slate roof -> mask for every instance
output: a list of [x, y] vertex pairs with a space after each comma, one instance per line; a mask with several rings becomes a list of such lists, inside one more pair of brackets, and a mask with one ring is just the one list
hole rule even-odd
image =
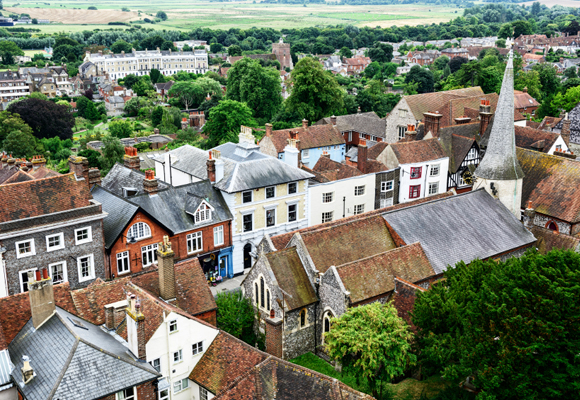
[[421, 120], [425, 117], [422, 115], [426, 112], [442, 111], [438, 109], [445, 106], [451, 100], [463, 97], [484, 96], [484, 91], [478, 86], [475, 87], [438, 92], [427, 93], [405, 96], [404, 97], [412, 113], [416, 120]]
[[513, 63], [513, 56], [511, 52], [510, 54], [503, 79], [500, 97], [492, 125], [491, 133], [490, 133], [485, 154], [474, 175], [479, 178], [498, 180], [514, 180], [523, 178], [524, 174], [521, 167], [517, 161], [514, 128], [514, 116], [513, 112], [514, 108], [513, 83], [514, 78]]
[[407, 244], [419, 242], [437, 274], [444, 272], [449, 265], [453, 266], [460, 261], [468, 263], [476, 259], [486, 259], [534, 243], [536, 239], [505, 206], [482, 189], [401, 209], [384, 213], [383, 216], [393, 231]]
[[286, 361], [271, 356], [253, 368], [236, 381], [225, 391], [214, 398], [218, 400], [234, 400], [267, 399], [288, 400], [305, 399], [328, 400], [372, 400], [372, 397], [351, 388], [336, 379], [323, 375], [319, 373]]
[[346, 290], [350, 292], [350, 298], [353, 304], [387, 294], [395, 288], [394, 278], [398, 277], [414, 283], [436, 275], [420, 244], [416, 243], [400, 247], [335, 267]]
[[580, 222], [580, 196], [576, 193], [580, 185], [580, 162], [535, 151], [518, 148], [516, 154], [526, 176], [523, 181], [522, 198], [522, 208], [527, 207], [528, 201], [532, 201], [532, 205], [536, 212], [563, 220], [572, 223]]
[[[345, 115], [336, 117], [336, 127], [341, 133], [351, 131], [367, 134], [382, 138], [386, 138], [386, 120], [382, 119], [373, 112], [368, 112], [366, 113], [358, 113]], [[331, 124], [331, 119], [328, 117], [317, 121], [315, 125]]]
[[[116, 163], [111, 169], [107, 175], [102, 179], [101, 186], [110, 192], [122, 197], [124, 197], [123, 188], [135, 188], [139, 194], [145, 193], [143, 189], [143, 182], [145, 178], [145, 173], [127, 167], [120, 163]], [[168, 188], [170, 186], [162, 181], [158, 180], [158, 189], [160, 190]]]
[[446, 158], [447, 156], [437, 137], [431, 139], [418, 140], [409, 142], [399, 142], [390, 144], [391, 148], [394, 152], [400, 165], [405, 164], [417, 163]]
[[97, 399], [117, 392], [125, 388], [132, 387], [157, 378], [159, 374], [147, 363], [139, 362], [131, 354], [126, 347], [100, 328], [86, 321], [81, 322], [84, 328], [78, 327], [71, 322], [79, 318], [57, 307], [56, 313], [37, 329], [34, 329], [31, 318], [8, 347], [12, 362], [15, 366], [12, 375], [16, 382], [21, 382], [22, 355], [28, 355], [37, 377], [20, 389], [27, 400], [44, 400], [48, 398], [72, 398]]
[[310, 126], [305, 129], [301, 127], [273, 131], [270, 137], [278, 153], [282, 153], [287, 144], [287, 139], [291, 138], [290, 132], [294, 132], [298, 133], [299, 145], [300, 150], [345, 144], [345, 141], [342, 135], [334, 125], [330, 124], [324, 125], [314, 125]]
[[69, 174], [42, 179], [4, 185], [0, 185], [0, 199], [9, 199], [2, 202], [0, 209], [0, 222], [4, 222], [33, 217], [89, 206], [91, 197], [88, 186], [85, 180], [77, 181], [73, 172]]
[[105, 248], [110, 249], [124, 229], [132, 219], [140, 207], [131, 203], [127, 200], [114, 194], [99, 186], [95, 185], [91, 191], [94, 199], [102, 204], [102, 210], [108, 214], [103, 221], [103, 226], [105, 242]]
[[189, 378], [209, 391], [214, 394], [219, 394], [229, 387], [233, 381], [235, 381], [247, 373], [254, 367], [264, 361], [269, 355], [260, 351], [223, 331], [220, 331], [202, 357], [191, 372]]
[[[137, 205], [160, 224], [170, 231], [174, 235], [179, 233], [197, 229], [201, 227], [227, 221], [232, 219], [230, 212], [220, 192], [214, 188], [208, 180], [205, 180], [176, 187], [170, 187], [160, 191], [155, 195], [144, 194], [131, 197], [128, 200], [135, 205]], [[212, 218], [202, 222], [195, 223], [194, 216], [195, 212], [202, 202], [209, 204], [213, 209], [211, 214]]]
[[293, 297], [285, 296], [285, 300], [290, 310], [301, 308], [318, 301], [317, 296], [310, 282], [300, 258], [295, 247], [289, 248], [269, 253], [265, 255], [277, 281], [280, 288]]
[[517, 147], [544, 152], [548, 152], [552, 147], [557, 139], [560, 135], [556, 133], [541, 130], [527, 127], [515, 126], [515, 138]]

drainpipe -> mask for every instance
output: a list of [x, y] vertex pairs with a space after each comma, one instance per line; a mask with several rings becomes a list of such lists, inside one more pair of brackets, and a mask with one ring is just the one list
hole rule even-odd
[[3, 284], [2, 289], [4, 292], [3, 294], [2, 292], [0, 297], [5, 297], [9, 295], [8, 289], [7, 278], [7, 273], [5, 265], [5, 261], [3, 259], [3, 255], [6, 251], [6, 248], [0, 245], [0, 273], [2, 274]]
[[343, 200], [343, 218], [345, 218], [345, 204], [346, 198], [344, 195]]

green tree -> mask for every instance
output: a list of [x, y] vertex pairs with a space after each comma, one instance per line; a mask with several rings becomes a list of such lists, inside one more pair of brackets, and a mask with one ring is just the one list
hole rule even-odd
[[185, 107], [187, 111], [191, 105], [197, 105], [201, 104], [205, 95], [204, 91], [201, 86], [194, 81], [179, 81], [174, 84], [171, 88], [168, 93], [169, 96], [178, 98]]
[[374, 46], [368, 50], [368, 57], [370, 57], [372, 61], [385, 62], [390, 62], [393, 57], [393, 47], [389, 44], [382, 43], [376, 42]]
[[113, 120], [109, 122], [109, 130], [112, 136], [119, 138], [129, 138], [133, 132], [133, 125], [129, 120], [116, 119], [118, 120]]
[[442, 71], [448, 66], [450, 59], [446, 56], [441, 56], [436, 59], [435, 59], [433, 63], [433, 67], [437, 70]]
[[497, 39], [495, 43], [498, 48], [506, 48], [506, 40], [504, 39]]
[[516, 21], [512, 22], [513, 32], [514, 38], [517, 38], [522, 35], [531, 35], [533, 32], [532, 27], [529, 21], [521, 20]]
[[580, 304], [577, 300], [580, 293], [580, 255], [571, 251], [554, 250], [545, 255], [530, 251], [520, 258], [514, 257], [504, 262], [475, 260], [468, 266], [462, 262], [444, 272], [445, 278], [425, 292], [419, 293], [414, 308], [413, 321], [417, 328], [417, 344], [420, 349], [420, 361], [424, 374], [441, 373], [446, 380], [459, 381], [472, 376], [472, 382], [480, 391], [478, 399], [560, 399], [575, 398], [580, 390], [580, 365], [577, 360], [580, 349], [580, 337], [574, 333], [580, 329]]
[[245, 57], [236, 63], [228, 72], [227, 89], [226, 93], [227, 99], [244, 102], [253, 110], [255, 118], [264, 118], [268, 120], [272, 118], [278, 110], [282, 102], [280, 79], [279, 72], [272, 68], [264, 68], [255, 60]]
[[163, 11], [158, 11], [156, 14], [156, 18], [158, 18], [162, 20], [162, 21], [166, 21], [168, 18], [167, 14]]
[[478, 84], [486, 94], [494, 92], [499, 93], [501, 87], [502, 79], [502, 74], [495, 67], [491, 66], [481, 70], [478, 77]]
[[102, 168], [103, 173], [106, 175], [116, 162], [122, 163], [124, 154], [125, 153], [124, 148], [119, 138], [110, 135], [106, 135], [102, 140], [103, 141], [102, 154], [100, 161]]
[[575, 86], [577, 87], [572, 87], [565, 92], [565, 94], [559, 93], [553, 98], [552, 103], [552, 107], [559, 110], [562, 109], [568, 112], [572, 110], [580, 101], [580, 86]]
[[139, 77], [133, 74], [128, 74], [123, 80], [123, 85], [130, 89], [138, 82], [139, 82]]
[[255, 312], [250, 300], [242, 295], [241, 291], [233, 291], [231, 292], [220, 293], [216, 296], [217, 314], [217, 328], [223, 330], [235, 337], [240, 339], [253, 346], [257, 343], [253, 328], [255, 320]]
[[209, 138], [212, 146], [223, 143], [230, 142], [237, 143], [241, 125], [248, 126], [255, 126], [255, 122], [252, 115], [252, 110], [246, 104], [232, 100], [223, 100], [216, 106], [211, 109], [211, 116], [204, 126], [203, 131]]
[[139, 96], [147, 96], [148, 92], [150, 91], [154, 91], [154, 89], [151, 83], [151, 81], [148, 75], [146, 75], [141, 77], [137, 83], [133, 84], [132, 89], [138, 97]]
[[163, 82], [163, 77], [161, 73], [158, 69], [152, 68], [150, 74], [149, 74], [152, 85], [153, 84], [161, 82]]
[[[45, 152], [44, 151], [41, 144], [40, 146], [36, 139], [31, 133], [14, 130], [7, 135], [2, 144], [3, 150], [17, 158], [26, 157], [24, 158], [29, 158], [37, 154]], [[43, 151], [40, 151], [41, 147]]]
[[111, 45], [111, 48], [110, 48], [113, 53], [118, 54], [122, 52], [123, 51], [126, 53], [131, 53], [133, 48], [132, 44], [129, 43], [123, 40], [119, 40], [117, 41]]
[[531, 13], [534, 15], [539, 15], [541, 11], [541, 4], [538, 2], [534, 2], [532, 5]]
[[30, 126], [26, 124], [22, 118], [17, 114], [13, 114], [7, 111], [0, 111], [0, 143], [2, 143], [8, 135], [10, 133], [14, 131], [20, 131], [24, 133], [32, 134], [33, 132]]
[[574, 66], [567, 68], [564, 72], [564, 76], [568, 78], [569, 79], [573, 79], [578, 77], [577, 72], [577, 68]]
[[101, 163], [101, 155], [98, 151], [90, 149], [86, 149], [78, 152], [78, 156], [86, 157], [89, 163], [89, 167], [94, 168], [92, 167], [101, 169], [102, 168]]
[[376, 61], [372, 61], [365, 69], [364, 72], [364, 76], [370, 79], [374, 78], [376, 75], [380, 76], [381, 72], [381, 68], [380, 64]]
[[289, 112], [295, 113], [302, 119], [307, 119], [313, 123], [322, 118], [327, 117], [333, 114], [338, 115], [344, 109], [343, 92], [338, 84], [331, 74], [324, 71], [321, 64], [313, 58], [309, 57], [305, 57], [298, 62], [291, 73], [291, 80], [292, 88], [291, 93], [286, 102], [286, 106]]
[[14, 65], [15, 63], [14, 57], [13, 57], [12, 53], [8, 52], [3, 52], [2, 55], [2, 64], [7, 65]]
[[559, 91], [560, 85], [560, 80], [555, 69], [550, 64], [546, 63], [539, 63], [533, 66], [533, 70], [538, 72], [542, 89], [544, 95], [555, 95]]
[[543, 101], [542, 90], [542, 85], [540, 80], [540, 76], [538, 71], [533, 70], [525, 72], [523, 71], [518, 71], [516, 76], [514, 79], [514, 88], [521, 91], [526, 87], [529, 95], [533, 97], [539, 101]]
[[0, 54], [9, 53], [14, 56], [15, 55], [20, 56], [24, 56], [24, 54], [23, 50], [19, 47], [12, 41], [7, 40], [3, 40], [1, 41], [0, 42]]
[[383, 382], [389, 382], [404, 373], [407, 368], [415, 363], [416, 357], [411, 351], [411, 343], [413, 336], [408, 325], [398, 314], [392, 303], [384, 304], [377, 302], [372, 304], [351, 308], [339, 318], [332, 319], [330, 331], [324, 334], [325, 350], [330, 357], [340, 361], [344, 370], [355, 376], [359, 385], [362, 381], [367, 383], [374, 397], [378, 397]]
[[417, 65], [412, 67], [405, 77], [405, 83], [408, 84], [414, 82], [418, 83], [417, 90], [418, 93], [423, 93], [432, 92], [434, 89], [434, 78], [433, 74], [430, 70], [422, 68]]
[[151, 118], [152, 124], [155, 128], [156, 127], [162, 122], [163, 112], [163, 107], [159, 106], [156, 106], [151, 113]]
[[347, 47], [345, 46], [340, 49], [340, 53], [339, 53], [341, 57], [348, 58], [352, 58], [352, 51]]
[[241, 56], [242, 54], [242, 49], [237, 45], [232, 45], [228, 47], [228, 55], [231, 56]]

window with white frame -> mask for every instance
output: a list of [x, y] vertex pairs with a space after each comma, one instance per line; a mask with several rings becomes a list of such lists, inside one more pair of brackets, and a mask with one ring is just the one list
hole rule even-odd
[[243, 232], [249, 232], [253, 230], [253, 214], [251, 213], [247, 214], [244, 214], [243, 217]]
[[203, 352], [203, 341], [199, 341], [201, 342], [194, 343], [192, 346], [192, 354], [195, 355], [196, 355]]
[[265, 189], [266, 193], [266, 199], [270, 198], [274, 198], [275, 196], [276, 188], [273, 186], [269, 187], [268, 187]]
[[206, 389], [200, 386], [200, 400], [208, 400], [209, 397], [208, 392]]
[[297, 220], [297, 204], [289, 204], [288, 207], [288, 222], [292, 222]]
[[136, 240], [147, 238], [151, 236], [151, 230], [147, 223], [142, 222], [138, 222], [134, 224], [133, 224], [129, 230], [127, 234], [127, 237], [132, 237]]
[[381, 182], [381, 192], [387, 192], [393, 190], [393, 184], [394, 184], [393, 180], [389, 180], [391, 181], [385, 181]]
[[322, 215], [322, 223], [329, 222], [333, 220], [333, 212], [331, 211], [329, 212], [323, 212]]
[[170, 333], [177, 332], [178, 328], [177, 324], [177, 320], [171, 320], [169, 324], [169, 331]]
[[297, 193], [297, 182], [292, 182], [288, 184], [288, 194], [293, 194]]
[[28, 290], [28, 271], [36, 271], [36, 268], [35, 268], [23, 271], [19, 271], [20, 279], [21, 292], [27, 292]]
[[169, 389], [159, 390], [159, 400], [169, 400]]
[[439, 182], [430, 182], [428, 188], [428, 194], [430, 195], [437, 194], [438, 192]]
[[360, 185], [362, 186], [355, 186], [354, 193], [355, 196], [365, 195], [365, 185]]
[[175, 384], [174, 385], [173, 388], [174, 389], [174, 393], [177, 393], [188, 388], [188, 378], [185, 378], [173, 383]]
[[75, 230], [75, 244], [78, 245], [85, 243], [91, 242], [92, 240], [92, 229], [89, 225], [89, 227], [85, 227], [78, 229]]
[[394, 198], [390, 197], [385, 199], [380, 199], [380, 203], [379, 207], [382, 208], [387, 207], [393, 205], [393, 199]]
[[246, 192], [242, 192], [242, 201], [243, 203], [247, 203], [252, 202], [253, 196], [253, 192], [251, 191], [244, 191]]
[[198, 208], [195, 213], [195, 223], [203, 222], [211, 219], [211, 208], [204, 201]]
[[333, 201], [333, 196], [334, 192], [329, 192], [327, 193], [323, 193], [322, 196], [322, 202], [325, 203], [329, 203]]
[[67, 262], [63, 261], [61, 262], [53, 263], [48, 265], [49, 274], [53, 282], [53, 284], [58, 284], [67, 281], [66, 270], [66, 263]]
[[156, 243], [148, 245], [142, 247], [142, 263], [143, 267], [147, 267], [153, 264], [157, 264], [157, 253], [158, 245], [159, 244]]
[[276, 222], [276, 210], [275, 208], [271, 208], [266, 210], [266, 226], [268, 227], [275, 226]]
[[160, 358], [159, 358], [152, 360], [150, 363], [153, 368], [158, 372], [160, 372], [161, 368], [160, 363]]
[[92, 254], [86, 256], [78, 257], [77, 260], [79, 282], [88, 281], [86, 280], [94, 279], [95, 275], [94, 270], [94, 259]]
[[359, 204], [361, 205], [355, 205], [354, 208], [354, 215], [356, 215], [364, 213], [364, 204]]
[[468, 154], [467, 159], [470, 160], [477, 158], [477, 149], [474, 147], [473, 147], [469, 150]]
[[219, 226], [213, 228], [214, 240], [214, 246], [224, 245], [224, 239], [223, 224]]
[[405, 138], [406, 130], [407, 132], [407, 127], [405, 126], [398, 126], [398, 139], [401, 140]]
[[173, 363], [178, 363], [182, 361], [183, 360], [183, 356], [182, 351], [181, 349], [173, 353]]
[[438, 164], [436, 164], [431, 166], [430, 173], [429, 175], [432, 177], [434, 177], [439, 176], [440, 172], [440, 165]]
[[126, 251], [118, 253], [117, 253], [116, 257], [117, 261], [117, 271], [119, 275], [126, 273], [130, 271], [129, 252], [130, 251]]
[[187, 246], [188, 252], [189, 254], [201, 251], [202, 249], [202, 232], [193, 232], [195, 233], [188, 234], [186, 238], [187, 238]]
[[33, 239], [29, 239], [31, 240], [20, 241], [15, 243], [16, 251], [17, 258], [21, 258], [30, 256], [35, 255], [35, 243]]
[[137, 399], [136, 395], [136, 391], [134, 387], [132, 388], [125, 389], [119, 392], [117, 392], [116, 397], [117, 400], [135, 400]]
[[62, 233], [57, 233], [59, 234], [50, 235], [46, 236], [46, 244], [47, 252], [53, 251], [55, 250], [62, 249], [65, 247], [64, 240], [64, 234]]

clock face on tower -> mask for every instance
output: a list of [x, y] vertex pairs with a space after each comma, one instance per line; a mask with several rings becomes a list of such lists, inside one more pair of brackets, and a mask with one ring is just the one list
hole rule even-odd
[[473, 183], [473, 178], [472, 174], [469, 170], [465, 170], [462, 174], [462, 178], [465, 184], [468, 185], [472, 185]]

